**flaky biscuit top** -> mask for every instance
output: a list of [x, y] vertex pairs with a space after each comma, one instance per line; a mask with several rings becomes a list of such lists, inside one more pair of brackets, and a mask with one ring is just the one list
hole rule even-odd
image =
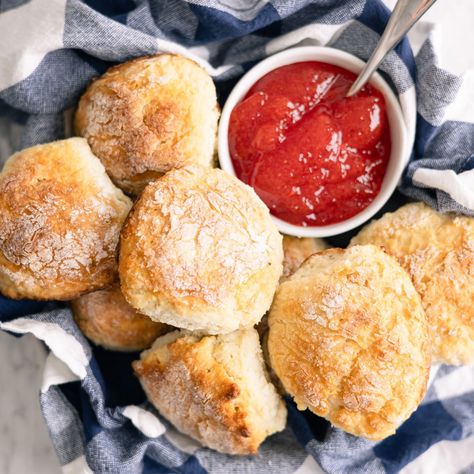
[[136, 204], [122, 233], [120, 257], [120, 271], [122, 290], [126, 298], [135, 308], [157, 320], [179, 327], [213, 333], [229, 332], [243, 326], [251, 326], [261, 318], [270, 305], [282, 268], [282, 250], [281, 237], [270, 219], [268, 210], [251, 189], [233, 177], [220, 170], [192, 166], [173, 171], [148, 186]]
[[70, 299], [82, 293], [110, 284], [116, 276], [117, 267], [116, 258], [120, 230], [131, 206], [130, 200], [112, 184], [99, 160], [92, 154], [86, 141], [79, 137], [24, 149], [9, 159], [0, 175], [0, 276], [0, 288], [4, 294], [13, 298], [54, 299]]
[[415, 410], [425, 393], [430, 367], [427, 321], [418, 295], [405, 271], [390, 257], [375, 246], [356, 246], [347, 250], [329, 249], [311, 257], [287, 280], [281, 284], [276, 294], [269, 316], [268, 348], [271, 366], [301, 410], [307, 408], [349, 433], [375, 440], [386, 438]]

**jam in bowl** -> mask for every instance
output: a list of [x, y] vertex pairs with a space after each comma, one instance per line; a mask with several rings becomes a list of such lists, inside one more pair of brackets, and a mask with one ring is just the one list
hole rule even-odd
[[247, 73], [235, 87], [224, 106], [219, 131], [219, 158], [221, 167], [251, 186], [268, 207], [280, 231], [291, 235], [324, 237], [347, 231], [370, 219], [392, 194], [408, 159], [407, 131], [398, 101], [388, 85], [378, 74], [355, 96], [348, 98], [346, 94], [364, 63], [343, 51], [320, 47], [303, 47], [288, 50], [266, 59]]

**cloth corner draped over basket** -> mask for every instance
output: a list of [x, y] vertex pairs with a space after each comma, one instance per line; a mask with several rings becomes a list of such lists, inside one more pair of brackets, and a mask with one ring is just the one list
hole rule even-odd
[[[67, 307], [56, 303], [16, 302], [0, 297], [0, 328], [15, 334], [32, 333], [50, 347], [40, 396], [41, 406], [53, 444], [65, 472], [128, 473], [305, 473], [326, 471], [331, 473], [458, 472], [455, 459], [473, 464], [467, 471], [474, 472], [474, 368], [441, 366], [433, 376], [427, 396], [412, 417], [391, 437], [379, 443], [368, 442], [332, 428], [327, 423], [308, 412], [298, 412], [290, 400], [288, 429], [267, 439], [256, 457], [234, 457], [212, 452], [177, 432], [147, 404], [143, 393], [131, 372], [130, 363], [137, 355], [114, 353], [91, 347], [78, 330]], [[268, 55], [296, 45], [329, 45], [367, 59], [388, 19], [389, 11], [379, 0], [165, 0], [0, 0], [0, 164], [15, 150], [67, 136], [72, 109], [89, 81], [113, 64], [154, 52], [175, 52], [192, 57], [204, 65], [215, 80], [221, 105], [235, 82], [253, 64]], [[399, 189], [404, 196], [424, 201], [438, 210], [474, 215], [474, 80], [469, 70], [463, 79], [439, 64], [435, 42], [426, 24], [417, 25], [412, 41], [404, 40], [384, 61], [381, 68], [399, 97], [408, 127], [416, 131], [413, 155]]]

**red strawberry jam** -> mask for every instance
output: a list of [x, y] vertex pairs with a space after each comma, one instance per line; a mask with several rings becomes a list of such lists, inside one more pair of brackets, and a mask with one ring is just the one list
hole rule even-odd
[[319, 226], [340, 222], [353, 216], [368, 206], [379, 193], [391, 151], [390, 135], [383, 94], [368, 84], [355, 97], [345, 98], [346, 94], [356, 77], [353, 73], [339, 67], [319, 62], [301, 62], [278, 68], [261, 78], [232, 112], [229, 125], [229, 148], [235, 171], [241, 180], [252, 186], [274, 215], [290, 223], [305, 226]]

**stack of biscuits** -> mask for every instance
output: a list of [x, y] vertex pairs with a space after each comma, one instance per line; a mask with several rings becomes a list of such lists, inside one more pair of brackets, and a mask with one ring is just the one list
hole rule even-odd
[[79, 102], [75, 117], [76, 137], [28, 148], [11, 156], [0, 175], [0, 292], [11, 298], [70, 301], [77, 325], [93, 343], [114, 351], [144, 351], [132, 366], [153, 406], [178, 429], [208, 447], [227, 454], [255, 454], [266, 437], [285, 428], [287, 414], [282, 395], [290, 395], [300, 410], [308, 409], [345, 431], [375, 441], [389, 436], [415, 410], [425, 394], [431, 363], [468, 364], [474, 362], [474, 219], [439, 213], [420, 203], [409, 204], [366, 226], [345, 249], [329, 249], [323, 241], [280, 236], [267, 210], [250, 186], [214, 167], [219, 110], [213, 81], [200, 66], [181, 56], [164, 54], [137, 59], [114, 67], [90, 84]]

